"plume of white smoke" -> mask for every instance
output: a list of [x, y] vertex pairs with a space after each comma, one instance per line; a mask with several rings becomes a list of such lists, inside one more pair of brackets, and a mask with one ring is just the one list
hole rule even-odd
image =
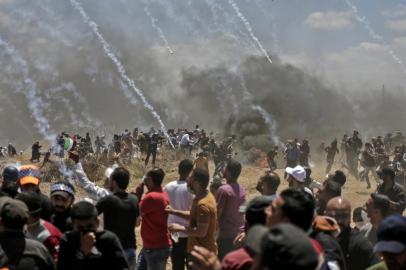
[[259, 40], [254, 33], [252, 28], [249, 22], [242, 13], [237, 5], [234, 0], [228, 0], [229, 4], [232, 6], [236, 13], [243, 23], [249, 33], [251, 37], [255, 42], [261, 51], [262, 53], [267, 59], [271, 64], [272, 62], [272, 61], [270, 57], [260, 41]]
[[406, 75], [406, 68], [403, 62], [397, 55], [390, 47], [390, 46], [385, 40], [382, 36], [375, 32], [375, 30], [371, 27], [370, 23], [366, 18], [365, 16], [361, 16], [359, 13], [358, 8], [349, 0], [344, 0], [350, 9], [351, 9], [355, 16], [358, 22], [360, 22], [368, 33], [373, 39], [378, 41], [382, 44], [384, 49], [400, 67], [402, 72]]
[[[26, 61], [13, 46], [9, 44], [0, 37], [0, 46], [4, 47], [6, 54], [10, 57], [12, 61], [18, 68], [21, 72], [22, 84], [16, 82], [15, 87], [17, 91], [22, 93], [26, 98], [31, 115], [34, 119], [36, 123], [36, 126], [39, 132], [44, 138], [50, 142], [56, 151], [60, 151], [60, 146], [56, 142], [57, 135], [51, 128], [49, 121], [46, 117], [43, 108], [45, 107], [44, 102], [41, 97], [35, 81], [30, 78], [28, 65]], [[63, 160], [60, 160], [59, 171], [70, 181], [72, 181], [73, 172], [68, 169]]]
[[103, 35], [99, 32], [97, 23], [93, 22], [84, 10], [82, 6], [75, 0], [70, 0], [71, 5], [80, 13], [83, 18], [85, 23], [91, 28], [93, 32], [101, 43], [106, 54], [112, 61], [116, 65], [117, 69], [124, 81], [126, 81], [128, 85], [132, 88], [142, 101], [145, 107], [150, 110], [155, 119], [157, 120], [160, 125], [160, 127], [168, 139], [168, 141], [171, 145], [174, 149], [174, 147], [167, 132], [167, 130], [160, 116], [153, 107], [147, 100], [141, 91], [141, 90], [136, 87], [134, 81], [128, 77], [127, 73], [124, 67], [113, 52], [112, 52], [110, 44], [104, 39]]
[[283, 145], [280, 140], [278, 136], [276, 134], [277, 125], [276, 124], [273, 120], [270, 114], [264, 110], [261, 106], [257, 105], [252, 105], [251, 107], [253, 110], [258, 112], [264, 120], [267, 125], [269, 129], [269, 135], [273, 144], [276, 145]]
[[159, 36], [164, 43], [164, 44], [166, 48], [170, 54], [173, 54], [174, 52], [171, 48], [167, 39], [163, 31], [157, 24], [157, 22], [158, 20], [153, 16], [148, 7], [147, 4], [145, 4], [144, 9], [145, 12], [148, 17], [150, 18], [152, 27], [157, 31]]

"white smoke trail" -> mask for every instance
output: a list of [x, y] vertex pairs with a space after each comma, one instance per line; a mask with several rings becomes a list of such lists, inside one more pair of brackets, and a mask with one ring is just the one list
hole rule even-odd
[[121, 62], [118, 59], [111, 49], [111, 45], [104, 39], [103, 35], [99, 32], [97, 23], [93, 22], [84, 10], [82, 6], [75, 0], [70, 0], [71, 5], [80, 13], [83, 18], [85, 23], [90, 27], [102, 45], [104, 50], [106, 54], [112, 61], [116, 65], [117, 69], [121, 76], [124, 81], [126, 81], [130, 88], [132, 88], [142, 101], [145, 107], [150, 110], [155, 119], [159, 122], [161, 128], [167, 138], [170, 145], [174, 148], [166, 128], [160, 116], [153, 107], [147, 100], [141, 91], [141, 90], [136, 87], [134, 81], [128, 77], [127, 73]]
[[251, 37], [255, 42], [258, 46], [262, 53], [267, 59], [271, 64], [272, 62], [272, 61], [270, 57], [260, 41], [259, 40], [255, 35], [251, 26], [249, 22], [244, 15], [243, 15], [238, 6], [234, 1], [235, 0], [228, 0], [229, 3], [233, 8], [238, 16], [241, 20], [245, 26]]
[[[11, 58], [14, 63], [19, 66], [21, 70], [22, 80], [23, 85], [21, 87], [16, 87], [18, 92], [22, 92], [27, 100], [29, 110], [30, 109], [32, 116], [36, 122], [36, 126], [40, 134], [45, 138], [50, 141], [55, 141], [56, 137], [55, 133], [51, 130], [50, 125], [48, 120], [45, 116], [43, 111], [44, 103], [38, 92], [36, 83], [29, 77], [28, 67], [27, 63], [15, 49], [14, 47], [10, 45], [6, 42], [0, 37], [0, 46], [4, 47], [5, 51]], [[21, 88], [26, 89], [23, 92]]]
[[261, 106], [257, 105], [252, 105], [251, 108], [252, 110], [256, 111], [261, 115], [265, 122], [268, 126], [271, 140], [274, 145], [283, 145], [280, 140], [276, 133], [277, 126], [275, 122], [272, 118], [270, 114], [264, 110]]
[[163, 32], [163, 30], [157, 25], [157, 21], [158, 21], [152, 14], [149, 9], [147, 5], [145, 5], [144, 8], [144, 10], [148, 17], [150, 18], [152, 26], [158, 33], [159, 36], [164, 43], [164, 44], [166, 48], [169, 52], [171, 54], [175, 53], [174, 52], [171, 48], [167, 39]]
[[[225, 21], [231, 25], [236, 25], [235, 21], [232, 16], [230, 16], [224, 8], [215, 0], [205, 0], [205, 2], [210, 9], [212, 14], [213, 14], [213, 18], [214, 24], [219, 31], [227, 38], [232, 40], [239, 45], [246, 46], [248, 48], [252, 48], [258, 55], [262, 55], [262, 51], [258, 47], [252, 40], [251, 38], [246, 36], [246, 33], [243, 33], [239, 28], [235, 30], [241, 35], [245, 38], [241, 38], [231, 32], [232, 30], [226, 31], [226, 25], [220, 28], [220, 21], [219, 23], [220, 14], [222, 14], [221, 16]], [[247, 41], [244, 39], [247, 38]]]
[[[19, 70], [21, 71], [22, 81], [20, 82], [15, 82], [15, 85], [17, 92], [22, 92], [26, 98], [28, 105], [29, 110], [36, 123], [36, 126], [39, 132], [44, 138], [50, 142], [56, 151], [59, 151], [60, 147], [56, 142], [57, 134], [52, 130], [49, 122], [45, 115], [43, 108], [45, 107], [44, 102], [40, 95], [36, 82], [29, 77], [29, 70], [28, 65], [26, 61], [13, 46], [9, 44], [0, 37], [0, 46], [4, 47], [7, 55], [9, 55], [14, 64], [18, 66]], [[61, 160], [58, 168], [61, 174], [66, 177], [70, 181], [72, 181], [73, 172], [68, 169], [63, 160]]]
[[384, 49], [400, 67], [403, 73], [406, 75], [406, 67], [403, 62], [397, 55], [390, 47], [390, 46], [381, 35], [377, 34], [373, 28], [371, 27], [370, 23], [366, 18], [365, 16], [361, 16], [359, 13], [358, 8], [349, 0], [344, 0], [348, 6], [353, 12], [355, 16], [357, 21], [362, 24], [365, 29], [368, 33], [373, 39], [378, 41], [382, 44]]

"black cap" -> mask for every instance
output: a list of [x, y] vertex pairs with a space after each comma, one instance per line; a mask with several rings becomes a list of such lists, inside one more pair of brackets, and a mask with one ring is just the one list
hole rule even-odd
[[3, 176], [4, 181], [16, 182], [19, 178], [19, 173], [18, 169], [14, 166], [10, 165], [11, 166], [6, 166], [3, 170], [2, 176]]
[[378, 241], [374, 248], [374, 252], [382, 252], [398, 254], [406, 250], [406, 218], [399, 215], [394, 215], [387, 218], [383, 220], [378, 229], [377, 234]]
[[42, 207], [41, 206], [41, 198], [39, 194], [35, 192], [22, 192], [24, 193], [19, 193], [16, 197], [16, 199], [21, 201], [25, 203], [28, 208], [30, 216], [39, 216], [41, 212]]
[[257, 255], [261, 255], [261, 264], [270, 269], [293, 269], [314, 270], [318, 264], [318, 255], [311, 241], [304, 231], [293, 225], [288, 223], [284, 223], [275, 226], [269, 230], [264, 226], [259, 225], [255, 226], [249, 230], [245, 244], [245, 248], [249, 251]]
[[29, 211], [26, 205], [21, 201], [17, 200], [7, 197], [0, 197], [0, 216], [2, 221], [8, 228], [13, 229], [21, 229], [27, 221], [29, 216]]

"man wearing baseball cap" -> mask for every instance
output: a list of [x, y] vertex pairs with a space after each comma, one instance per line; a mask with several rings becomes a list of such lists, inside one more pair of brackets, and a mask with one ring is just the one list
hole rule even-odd
[[289, 184], [289, 187], [292, 188], [302, 189], [308, 193], [312, 195], [313, 195], [312, 191], [308, 188], [305, 185], [306, 173], [305, 168], [299, 165], [293, 168], [291, 167], [286, 167], [285, 171], [288, 176], [287, 180]]
[[5, 193], [8, 196], [14, 198], [18, 193], [18, 186], [17, 182], [19, 177], [19, 172], [18, 170], [15, 166], [11, 165], [7, 165], [3, 170], [2, 175], [3, 181], [1, 187], [1, 191]]
[[378, 241], [374, 248], [374, 252], [379, 253], [382, 255], [384, 261], [369, 268], [369, 270], [401, 270], [406, 269], [406, 217], [396, 215], [385, 218], [380, 225], [377, 233]]
[[0, 197], [0, 204], [0, 269], [54, 269], [54, 266], [52, 258], [45, 246], [37, 241], [25, 238], [23, 231], [29, 217], [29, 211], [26, 205], [21, 201], [6, 197]]
[[51, 217], [51, 223], [59, 229], [63, 233], [72, 229], [72, 225], [70, 217], [70, 213], [71, 207], [74, 202], [75, 189], [72, 184], [66, 181], [59, 181], [51, 185], [51, 190], [50, 194], [53, 213]]
[[41, 219], [45, 220], [50, 221], [50, 217], [52, 214], [52, 208], [51, 203], [49, 198], [41, 192], [40, 187], [41, 171], [37, 166], [33, 165], [24, 165], [19, 167], [19, 178], [18, 182], [20, 191], [23, 192], [35, 192], [39, 194], [41, 198]]

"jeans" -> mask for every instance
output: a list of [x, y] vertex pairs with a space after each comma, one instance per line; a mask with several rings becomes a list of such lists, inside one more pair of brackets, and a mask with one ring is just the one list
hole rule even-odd
[[144, 250], [142, 248], [140, 252], [138, 255], [136, 263], [136, 270], [146, 270], [148, 269], [147, 266], [144, 254]]
[[136, 250], [134, 248], [124, 249], [125, 258], [126, 256], [129, 265], [129, 269], [131, 270], [135, 270], [136, 268]]
[[187, 259], [187, 244], [188, 238], [179, 238], [178, 242], [173, 242], [173, 245], [171, 255], [172, 269], [175, 270], [184, 270], [186, 265]]
[[234, 238], [230, 239], [219, 239], [217, 240], [218, 250], [218, 256], [220, 260], [221, 262], [225, 256], [232, 251], [236, 249], [235, 248], [233, 241], [234, 241]]
[[149, 270], [166, 270], [166, 263], [171, 251], [171, 247], [166, 247], [168, 248], [154, 249], [144, 249], [143, 248], [142, 253], [145, 259], [147, 268]]

